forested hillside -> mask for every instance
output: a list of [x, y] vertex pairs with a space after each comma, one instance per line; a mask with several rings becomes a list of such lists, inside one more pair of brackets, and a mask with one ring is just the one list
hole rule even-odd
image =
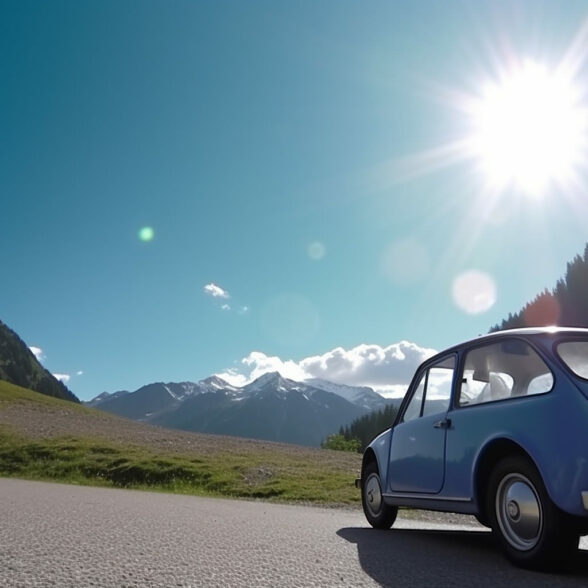
[[511, 314], [498, 325], [492, 326], [491, 331], [524, 327], [556, 325], [560, 326], [583, 327], [588, 327], [588, 243], [585, 248], [583, 256], [577, 255], [572, 261], [567, 263], [567, 269], [564, 277], [557, 281], [556, 285], [552, 290], [546, 289], [539, 294], [521, 310], [515, 314]]
[[[391, 404], [384, 408], [370, 413], [356, 419], [349, 425], [340, 428], [338, 435], [348, 441], [355, 440], [359, 441], [357, 450], [362, 452], [375, 436], [382, 432], [391, 426], [396, 416], [398, 407]], [[330, 437], [324, 447], [336, 449], [336, 440]]]
[[39, 392], [46, 395], [70, 401], [79, 402], [78, 398], [62, 383], [58, 380], [39, 363], [34, 355], [16, 333], [0, 321], [0, 379], [25, 388]]

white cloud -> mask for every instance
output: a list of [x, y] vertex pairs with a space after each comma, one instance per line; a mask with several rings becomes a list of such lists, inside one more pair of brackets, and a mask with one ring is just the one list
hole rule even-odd
[[209, 283], [204, 286], [204, 292], [209, 295], [215, 298], [222, 298], [227, 299], [231, 297], [228, 292], [219, 286], [213, 283]]
[[229, 311], [231, 310], [231, 306], [228, 304], [223, 304], [221, 307], [222, 310]]
[[30, 350], [34, 355], [38, 361], [43, 361], [45, 358], [43, 351], [41, 348], [33, 346], [28, 347]]
[[418, 365], [436, 352], [434, 349], [424, 348], [406, 340], [386, 347], [362, 344], [348, 350], [338, 347], [322, 355], [307, 357], [298, 362], [291, 360], [283, 360], [276, 356], [269, 356], [262, 352], [254, 351], [241, 360], [241, 368], [228, 370], [218, 375], [233, 385], [240, 386], [247, 384], [267, 372], [278, 371], [285, 377], [300, 381], [312, 378], [321, 378], [337, 383], [356, 386], [369, 386], [387, 395], [400, 395], [404, 393]]
[[434, 349], [423, 348], [406, 340], [386, 347], [363, 344], [348, 350], [339, 347], [320, 356], [306, 358], [300, 362], [302, 368], [313, 377], [318, 377], [339, 383], [354, 385], [365, 385], [375, 387], [399, 385], [409, 383], [416, 368], [425, 359], [435, 353]]
[[251, 370], [249, 376], [249, 381], [253, 381], [265, 373], [279, 371], [284, 377], [296, 380], [303, 380], [308, 377], [305, 371], [301, 368], [299, 364], [292, 360], [283, 360], [276, 356], [268, 356], [261, 352], [252, 352], [247, 357], [242, 360], [242, 364]]
[[55, 373], [53, 374], [52, 374], [56, 379], [64, 383], [65, 385], [70, 380], [71, 376], [68, 374], [63, 374]]
[[81, 370], [80, 370], [76, 372], [77, 377], [78, 376], [81, 376], [85, 373]]

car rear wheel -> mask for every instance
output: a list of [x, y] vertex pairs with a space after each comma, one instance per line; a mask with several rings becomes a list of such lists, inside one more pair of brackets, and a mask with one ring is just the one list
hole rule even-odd
[[362, 478], [362, 503], [365, 516], [372, 527], [380, 529], [387, 529], [392, 526], [396, 518], [398, 511], [398, 507], [386, 504], [383, 499], [381, 482], [377, 464], [371, 461], [365, 468]]
[[520, 456], [513, 456], [504, 459], [495, 466], [490, 478], [487, 510], [493, 532], [508, 559], [516, 565], [532, 568], [555, 568], [563, 566], [578, 547], [579, 535], [568, 523], [567, 517], [550, 500], [540, 475], [535, 466], [527, 459]]

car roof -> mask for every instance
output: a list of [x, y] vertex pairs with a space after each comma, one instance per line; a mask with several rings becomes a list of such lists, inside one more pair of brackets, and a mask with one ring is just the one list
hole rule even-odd
[[448, 352], [455, 351], [459, 349], [491, 340], [497, 337], [506, 336], [534, 337], [560, 335], [583, 335], [588, 337], [588, 328], [572, 327], [565, 327], [549, 326], [547, 327], [534, 327], [510, 329], [502, 330], [484, 334], [472, 339], [463, 342], [441, 351], [438, 355], [444, 354]]

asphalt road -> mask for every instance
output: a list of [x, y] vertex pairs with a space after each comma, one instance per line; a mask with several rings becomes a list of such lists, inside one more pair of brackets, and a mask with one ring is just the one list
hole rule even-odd
[[173, 587], [220, 586], [225, 587], [366, 586], [409, 586], [413, 587], [484, 586], [551, 587], [588, 585], [588, 551], [580, 550], [571, 570], [564, 575], [547, 575], [513, 568], [497, 551], [488, 532], [476, 528], [399, 520], [392, 531], [377, 531], [367, 527], [362, 512], [215, 499], [0, 479], [0, 586], [117, 587]]

